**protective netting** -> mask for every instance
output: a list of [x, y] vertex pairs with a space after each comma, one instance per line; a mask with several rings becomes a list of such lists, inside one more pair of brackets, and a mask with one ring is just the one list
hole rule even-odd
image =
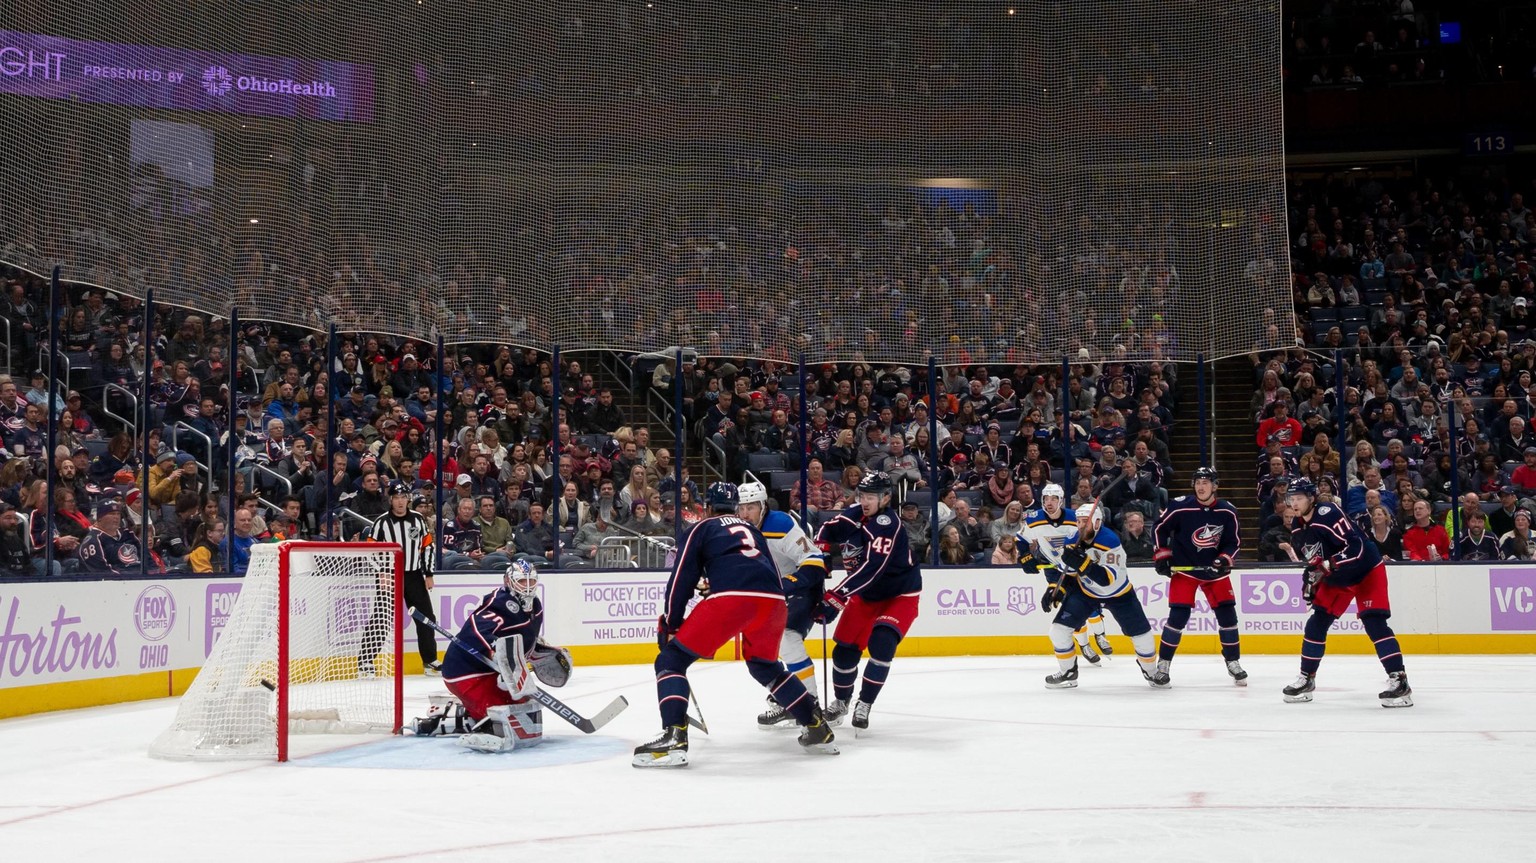
[[[397, 713], [395, 677], [400, 666], [392, 626], [397, 619], [394, 584], [398, 552], [364, 544], [353, 548], [306, 549], [303, 543], [255, 545], [238, 600], [220, 640], [181, 700], [173, 724], [154, 741], [149, 754], [162, 758], [206, 760], [276, 758], [279, 751], [278, 689], [283, 681], [279, 673], [280, 579], [289, 581], [288, 733], [362, 733], [394, 730]], [[289, 546], [284, 575], [282, 546]]]
[[221, 314], [236, 304], [244, 317], [471, 342], [646, 351], [682, 344], [711, 355], [914, 362], [933, 350], [946, 360], [1052, 361], [1081, 347], [1142, 357], [1222, 356], [1249, 350], [1268, 308], [1289, 331], [1280, 96], [1280, 16], [1277, 2], [847, 3], [498, 3], [337, 0], [303, 5], [124, 3], [53, 4], [23, 0], [0, 9], [0, 119], [14, 154], [0, 169], [13, 205], [0, 208], [4, 258], [40, 272], [59, 261], [66, 277]]

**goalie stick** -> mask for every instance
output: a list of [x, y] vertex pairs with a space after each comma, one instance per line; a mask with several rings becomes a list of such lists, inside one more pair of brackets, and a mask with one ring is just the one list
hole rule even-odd
[[[584, 717], [558, 699], [535, 685], [531, 697], [585, 733], [590, 734], [601, 728], [627, 708], [628, 704], [626, 697], [618, 696], [610, 704], [590, 718]], [[490, 659], [468, 644], [413, 607], [408, 609], [415, 622], [426, 624], [493, 671], [500, 672]]]

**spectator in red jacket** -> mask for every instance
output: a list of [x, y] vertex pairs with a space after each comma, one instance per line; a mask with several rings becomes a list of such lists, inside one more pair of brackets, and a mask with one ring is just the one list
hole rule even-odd
[[1271, 415], [1260, 423], [1256, 438], [1257, 446], [1261, 449], [1265, 448], [1272, 436], [1283, 447], [1293, 447], [1300, 444], [1303, 432], [1301, 423], [1289, 415], [1289, 406], [1285, 401], [1277, 400], [1270, 405]]
[[1403, 551], [1409, 561], [1433, 561], [1447, 558], [1450, 547], [1450, 539], [1444, 527], [1433, 520], [1430, 502], [1421, 499], [1414, 503], [1414, 523], [1404, 530], [1402, 538]]

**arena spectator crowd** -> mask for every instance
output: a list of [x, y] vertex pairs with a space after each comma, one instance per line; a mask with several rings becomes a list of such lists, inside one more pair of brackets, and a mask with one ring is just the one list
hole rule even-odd
[[[1262, 320], [1252, 356], [1256, 389], [1250, 403], [1259, 447], [1257, 491], [1265, 519], [1260, 550], [1263, 559], [1286, 560], [1292, 552], [1281, 527], [1287, 478], [1303, 475], [1317, 483], [1323, 499], [1342, 505], [1394, 560], [1533, 559], [1531, 512], [1536, 506], [1536, 437], [1529, 428], [1536, 410], [1536, 340], [1530, 308], [1536, 301], [1529, 247], [1536, 220], [1524, 202], [1536, 184], [1487, 172], [1471, 178], [1426, 170], [1400, 182], [1337, 173], [1312, 182], [1291, 183], [1292, 285], [1298, 328], [1294, 335]], [[1342, 368], [1343, 396], [1334, 383]]]

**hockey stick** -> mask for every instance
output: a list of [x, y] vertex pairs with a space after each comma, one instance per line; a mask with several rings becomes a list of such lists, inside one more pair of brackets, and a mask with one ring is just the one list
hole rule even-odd
[[689, 690], [689, 696], [694, 708], [699, 714], [696, 720], [694, 716], [684, 713], [689, 725], [697, 729], [708, 736], [709, 732], [707, 725], [704, 720], [701, 707], [696, 695], [694, 688], [690, 685]]
[[[629, 706], [625, 696], [618, 696], [606, 707], [590, 718], [584, 717], [558, 699], [534, 685], [531, 697], [585, 733], [590, 734], [601, 728]], [[407, 610], [417, 623], [426, 624], [493, 671], [501, 673], [490, 659], [413, 607]]]
[[829, 704], [828, 685], [830, 675], [828, 671], [828, 655], [826, 622], [821, 622], [822, 633], [823, 661], [822, 672], [823, 694], [822, 705]]

